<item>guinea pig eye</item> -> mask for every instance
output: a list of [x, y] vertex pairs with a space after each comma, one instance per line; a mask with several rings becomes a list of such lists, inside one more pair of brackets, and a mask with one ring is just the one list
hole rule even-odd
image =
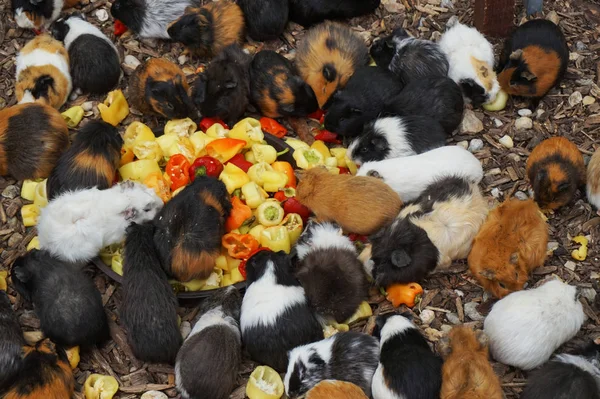
[[174, 109], [174, 106], [170, 103], [166, 103], [165, 105], [167, 109], [172, 110]]
[[506, 287], [504, 283], [500, 282], [498, 284], [502, 289], [506, 289]]
[[363, 146], [360, 150], [361, 153], [366, 153], [368, 152], [368, 148], [364, 147]]

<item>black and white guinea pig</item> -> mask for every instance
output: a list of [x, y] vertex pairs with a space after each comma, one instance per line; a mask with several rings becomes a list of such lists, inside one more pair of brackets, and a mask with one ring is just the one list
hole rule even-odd
[[67, 347], [78, 346], [90, 346], [108, 339], [109, 333], [106, 315], [104, 311], [100, 294], [90, 277], [86, 276], [80, 269], [54, 258], [48, 251], [33, 249], [23, 256], [17, 259], [13, 265], [11, 273], [13, 284], [18, 293], [26, 300], [32, 303], [36, 314], [40, 320], [41, 329], [47, 337], [56, 343]]
[[123, 269], [123, 299], [120, 310], [120, 319], [127, 333], [127, 339], [133, 353], [138, 359], [148, 362], [173, 364], [182, 343], [182, 338], [178, 327], [177, 310], [177, 300], [164, 272], [161, 267], [153, 242], [154, 228], [151, 223], [134, 224], [128, 227], [124, 250]]
[[204, 72], [198, 76], [192, 89], [192, 97], [194, 104], [204, 117], [218, 117], [231, 126], [238, 122], [244, 114], [249, 103], [250, 83], [249, 67], [252, 58], [237, 45], [232, 45], [227, 47], [212, 60]]
[[215, 399], [227, 399], [234, 389], [241, 363], [241, 334], [239, 328], [239, 319], [242, 300], [240, 293], [235, 287], [231, 286], [205, 300], [201, 307], [201, 314], [178, 353], [175, 368], [176, 387], [184, 399], [204, 397]]
[[442, 359], [431, 350], [426, 340], [415, 325], [406, 316], [393, 313], [377, 316], [375, 329], [373, 335], [379, 338], [380, 355], [379, 364], [372, 380], [372, 399], [402, 399], [406, 398], [433, 399], [439, 399], [442, 380]]
[[317, 110], [319, 106], [313, 89], [298, 75], [291, 62], [281, 55], [273, 51], [263, 50], [255, 55], [250, 66], [250, 99], [253, 105], [258, 108], [262, 115], [272, 118], [277, 118], [283, 116], [304, 117]]
[[334, 0], [289, 0], [289, 19], [297, 23], [306, 27], [326, 20], [343, 19], [353, 18], [359, 16], [371, 13], [380, 6], [380, 0], [346, 0], [342, 1]]
[[79, 3], [79, 0], [11, 0], [11, 4], [15, 21], [19, 27], [26, 29], [43, 30], [49, 26], [54, 21], [58, 18], [62, 10], [73, 7]]
[[322, 328], [315, 315], [310, 308], [303, 288], [293, 275], [291, 260], [285, 252], [260, 251], [251, 257], [246, 263], [247, 281], [247, 289], [243, 299], [240, 322], [243, 341], [246, 349], [254, 361], [267, 365], [280, 372], [285, 371], [288, 364], [288, 352], [295, 347], [324, 339]]
[[376, 338], [366, 334], [351, 331], [338, 333], [326, 339], [294, 348], [290, 353], [290, 359], [284, 381], [286, 394], [291, 398], [297, 398], [301, 396], [323, 380], [342, 380], [350, 382], [360, 387], [367, 396], [371, 397], [371, 382], [379, 361], [379, 346]]
[[5, 291], [0, 290], [0, 349], [0, 379], [0, 393], [4, 392], [14, 381], [22, 366], [23, 360], [22, 348], [25, 343], [20, 325], [9, 299]]
[[87, 21], [84, 14], [76, 13], [56, 21], [52, 26], [52, 35], [58, 40], [63, 42], [68, 52], [69, 57], [70, 71], [74, 89], [95, 94], [101, 94], [106, 93], [118, 85], [121, 72], [119, 54], [113, 43], [96, 27]]
[[93, 120], [86, 123], [77, 133], [70, 148], [65, 151], [52, 171], [46, 183], [47, 199], [51, 200], [63, 192], [96, 187], [101, 190], [109, 188], [113, 184], [120, 159], [120, 151], [124, 141], [115, 127], [101, 120]]
[[282, 34], [288, 21], [289, 7], [288, 1], [274, 0], [239, 0], [238, 3], [241, 8], [244, 15], [248, 34], [254, 41], [267, 41], [275, 39]]
[[438, 44], [431, 41], [410, 37], [405, 30], [401, 28], [397, 28], [390, 35], [373, 42], [370, 51], [372, 57], [378, 66], [389, 70], [401, 78], [404, 83], [407, 84], [414, 81], [419, 82], [424, 78], [437, 77], [446, 77], [449, 69], [448, 61], [445, 55], [441, 50]]
[[367, 162], [414, 155], [419, 154], [444, 145], [446, 141], [447, 135], [444, 129], [437, 121], [427, 117], [415, 115], [416, 116], [387, 116], [366, 124], [362, 134], [353, 140], [348, 149], [348, 155], [358, 165]]

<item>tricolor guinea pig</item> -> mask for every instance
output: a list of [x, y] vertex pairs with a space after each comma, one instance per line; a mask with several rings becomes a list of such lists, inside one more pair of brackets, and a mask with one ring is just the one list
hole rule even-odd
[[167, 119], [180, 119], [195, 115], [195, 109], [188, 94], [189, 87], [184, 73], [177, 65], [163, 58], [153, 58], [136, 68], [129, 81], [129, 98], [132, 105], [144, 114], [149, 113], [157, 114]]
[[238, 3], [244, 15], [248, 34], [254, 41], [267, 41], [275, 39], [282, 34], [288, 21], [289, 7], [288, 1], [274, 0], [239, 0]]
[[58, 161], [61, 155], [69, 146], [69, 136], [67, 124], [59, 112], [50, 106], [38, 103], [25, 103], [16, 105], [0, 110], [0, 176], [10, 175], [19, 180], [43, 178], [48, 177]]
[[362, 389], [355, 384], [341, 380], [323, 380], [306, 393], [305, 399], [368, 399], [368, 398]]
[[513, 96], [531, 97], [538, 100], [545, 95], [562, 80], [566, 72], [569, 59], [569, 51], [564, 34], [558, 26], [549, 20], [541, 19], [536, 19], [527, 22], [516, 28], [509, 38], [505, 41], [503, 50], [499, 61], [498, 80], [502, 89]]
[[533, 150], [527, 160], [526, 171], [528, 179], [533, 188], [535, 200], [541, 208], [554, 210], [571, 202], [575, 194], [586, 182], [586, 170], [583, 157], [576, 145], [564, 137], [551, 137], [538, 144]]
[[587, 168], [587, 178], [586, 191], [588, 200], [595, 208], [600, 210], [600, 150], [596, 150], [589, 161]]
[[157, 363], [174, 363], [179, 349], [182, 343], [182, 338], [178, 327], [177, 308], [177, 300], [164, 272], [161, 267], [153, 242], [154, 228], [151, 223], [137, 224], [133, 223], [128, 229], [125, 242], [123, 264], [123, 299], [120, 309], [120, 319], [127, 334], [127, 339], [134, 355], [142, 361]]
[[352, 18], [374, 12], [380, 4], [380, 0], [346, 0], [342, 1], [332, 0], [289, 0], [289, 16], [290, 20], [306, 27], [327, 20]]
[[273, 51], [263, 50], [255, 55], [250, 66], [250, 99], [253, 105], [258, 108], [262, 115], [272, 118], [277, 118], [283, 116], [304, 117], [320, 108], [313, 90], [297, 73], [291, 62], [281, 55]]
[[491, 211], [473, 242], [473, 246], [468, 258], [469, 265], [471, 272], [485, 290], [500, 298], [523, 288], [533, 270], [538, 267], [543, 266], [546, 257], [548, 237], [548, 226], [537, 204], [532, 200], [509, 199]]
[[55, 38], [63, 42], [68, 52], [71, 78], [75, 89], [94, 94], [102, 94], [111, 90], [118, 84], [121, 72], [119, 55], [117, 49], [107, 36], [96, 27], [87, 21], [84, 14], [77, 13], [58, 20], [52, 25], [52, 33]]
[[22, 331], [19, 322], [6, 292], [0, 289], [0, 348], [3, 348], [0, 352], [0, 394], [12, 385], [22, 366], [23, 360], [22, 348], [25, 344]]
[[585, 316], [582, 305], [579, 299], [579, 289], [557, 280], [551, 280], [537, 288], [514, 292], [494, 304], [491, 311], [484, 321], [484, 331], [490, 340], [490, 351], [494, 359], [504, 364], [527, 370], [535, 368], [546, 362], [557, 348], [576, 335], [584, 322]]
[[79, 3], [79, 0], [11, 0], [11, 4], [15, 21], [19, 27], [26, 29], [43, 30], [59, 17], [61, 10], [73, 7]]
[[295, 58], [295, 63], [301, 76], [312, 88], [317, 98], [319, 106], [323, 107], [332, 94], [337, 90], [344, 87], [357, 68], [367, 65], [369, 61], [368, 50], [363, 39], [345, 25], [331, 22], [326, 22], [310, 29], [298, 46]]
[[15, 93], [19, 103], [39, 101], [58, 109], [66, 102], [72, 89], [72, 83], [69, 66], [69, 55], [62, 43], [54, 39], [50, 35], [44, 34], [35, 37], [22, 48], [16, 59], [16, 74]]

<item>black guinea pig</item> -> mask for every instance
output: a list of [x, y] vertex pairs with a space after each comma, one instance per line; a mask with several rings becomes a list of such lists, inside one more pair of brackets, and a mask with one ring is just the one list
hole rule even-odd
[[253, 40], [260, 41], [267, 41], [275, 39], [282, 34], [288, 21], [289, 7], [288, 1], [284, 0], [239, 0], [238, 3], [242, 10], [244, 15], [248, 34]]
[[319, 106], [313, 89], [298, 75], [291, 62], [281, 55], [273, 51], [263, 50], [255, 55], [250, 66], [250, 98], [253, 105], [258, 108], [263, 115], [272, 118], [277, 118], [283, 116], [304, 117], [317, 110]]
[[33, 304], [34, 310], [40, 321], [41, 329], [47, 337], [56, 343], [67, 347], [76, 346], [90, 346], [108, 339], [109, 333], [106, 315], [104, 311], [101, 296], [92, 280], [78, 268], [54, 258], [48, 251], [34, 249], [17, 259], [13, 265], [11, 273], [13, 283], [17, 291], [24, 299]]
[[116, 128], [102, 120], [93, 120], [86, 123], [77, 133], [70, 148], [64, 152], [47, 180], [46, 189], [48, 200], [51, 200], [63, 192], [96, 187], [100, 189], [109, 188], [113, 184], [120, 159], [120, 152], [123, 142], [121, 136]]
[[14, 381], [22, 366], [23, 360], [22, 348], [25, 344], [22, 331], [18, 320], [6, 292], [0, 289], [0, 394], [6, 390]]
[[79, 3], [79, 0], [11, 0], [11, 4], [15, 21], [19, 27], [26, 29], [43, 30], [49, 26], [54, 21], [58, 18], [62, 10], [73, 7]]
[[380, 0], [346, 0], [342, 1], [336, 0], [289, 0], [289, 19], [297, 23], [306, 27], [327, 20], [352, 18], [373, 12], [380, 4]]

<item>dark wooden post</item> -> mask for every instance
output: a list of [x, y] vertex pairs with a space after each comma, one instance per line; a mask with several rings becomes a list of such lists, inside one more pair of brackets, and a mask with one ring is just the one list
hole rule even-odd
[[515, 9], [515, 0], [474, 0], [475, 5], [474, 10], [474, 17], [475, 27], [484, 34], [495, 37], [506, 37], [512, 31]]

